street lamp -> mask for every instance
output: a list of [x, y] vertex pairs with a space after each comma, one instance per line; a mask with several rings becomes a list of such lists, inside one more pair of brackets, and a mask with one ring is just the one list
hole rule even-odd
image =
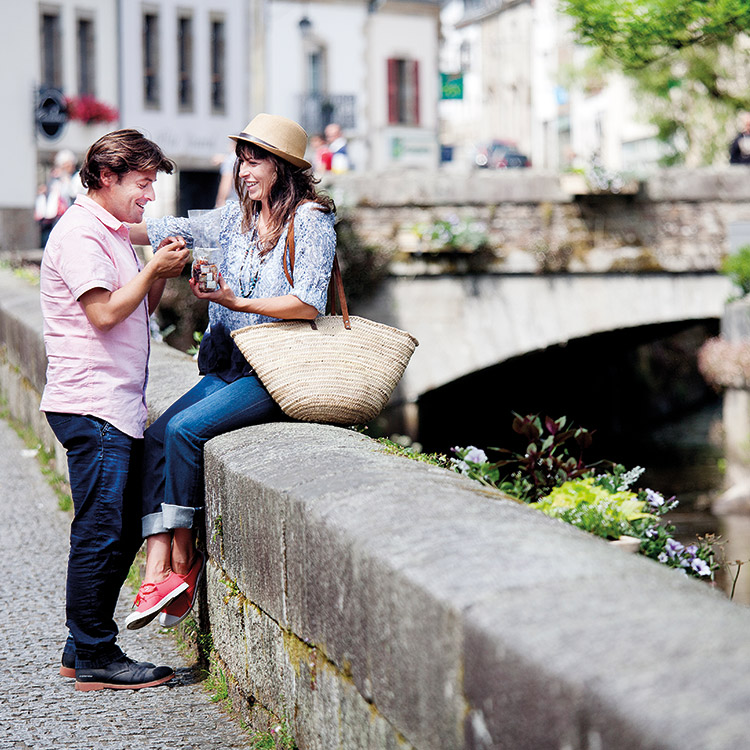
[[300, 20], [298, 24], [302, 37], [305, 38], [309, 35], [312, 25], [312, 23], [307, 16], [303, 16]]

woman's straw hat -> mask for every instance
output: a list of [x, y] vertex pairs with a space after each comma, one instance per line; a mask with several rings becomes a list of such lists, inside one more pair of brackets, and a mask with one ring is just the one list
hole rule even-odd
[[307, 145], [307, 134], [301, 126], [292, 120], [279, 116], [262, 113], [256, 116], [239, 135], [233, 135], [228, 137], [237, 142], [246, 141], [260, 147], [300, 168], [307, 169], [312, 166], [304, 157]]

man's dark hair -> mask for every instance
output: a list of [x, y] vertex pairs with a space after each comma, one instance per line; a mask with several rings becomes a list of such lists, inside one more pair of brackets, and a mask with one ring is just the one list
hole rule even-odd
[[158, 145], [148, 139], [136, 129], [123, 129], [108, 133], [95, 142], [88, 150], [79, 174], [83, 186], [95, 191], [102, 187], [101, 176], [106, 169], [117, 175], [118, 181], [125, 174], [132, 171], [159, 171], [171, 174], [175, 167], [174, 163], [166, 157]]

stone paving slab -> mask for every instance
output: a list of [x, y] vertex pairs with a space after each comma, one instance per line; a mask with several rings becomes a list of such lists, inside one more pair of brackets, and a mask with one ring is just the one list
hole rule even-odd
[[[168, 748], [175, 750], [227, 750], [252, 747], [249, 736], [213, 702], [200, 683], [203, 675], [188, 655], [180, 653], [173, 638], [153, 624], [137, 632], [122, 629], [120, 644], [131, 657], [173, 666], [178, 676], [163, 686], [141, 690], [76, 692], [73, 681], [58, 676], [59, 661], [66, 634], [64, 623], [64, 587], [70, 516], [58, 509], [56, 496], [43, 478], [37, 462], [6, 422], [0, 420], [0, 653], [0, 749], [67, 750], [122, 750], [131, 746], [144, 750]], [[134, 597], [126, 587], [122, 593], [116, 620], [122, 624]]]

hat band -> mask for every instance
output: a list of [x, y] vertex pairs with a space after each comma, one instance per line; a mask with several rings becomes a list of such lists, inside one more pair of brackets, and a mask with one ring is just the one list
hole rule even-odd
[[278, 150], [282, 150], [277, 147], [261, 139], [251, 135], [243, 131], [239, 137], [244, 138], [253, 142], [267, 149]]

